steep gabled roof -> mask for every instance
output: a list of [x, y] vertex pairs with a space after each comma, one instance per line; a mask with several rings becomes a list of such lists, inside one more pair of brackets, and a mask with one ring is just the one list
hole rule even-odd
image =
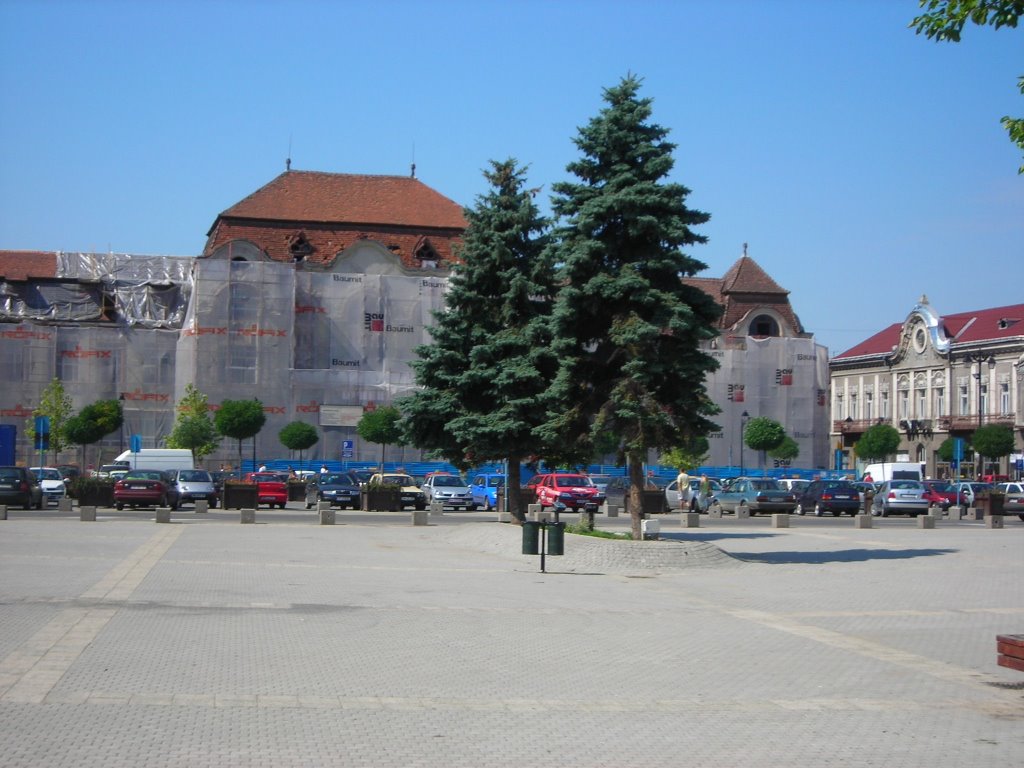
[[467, 224], [459, 205], [412, 177], [342, 174], [289, 170], [220, 214], [219, 218], [271, 220], [295, 222], [341, 222], [352, 224], [451, 229], [464, 229]]
[[743, 255], [726, 273], [723, 278], [723, 292], [727, 294], [746, 293], [768, 294], [772, 293], [788, 295], [789, 291], [782, 288], [749, 256]]
[[32, 278], [51, 278], [56, 276], [57, 264], [56, 252], [4, 250], [0, 250], [0, 277], [12, 280], [24, 280]]

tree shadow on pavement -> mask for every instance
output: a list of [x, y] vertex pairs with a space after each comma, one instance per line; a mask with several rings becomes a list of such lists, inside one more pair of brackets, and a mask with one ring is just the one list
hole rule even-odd
[[875, 560], [889, 560], [936, 556], [955, 553], [959, 551], [955, 549], [928, 549], [854, 549], [830, 551], [793, 551], [754, 553], [729, 552], [730, 555], [743, 562], [773, 564], [820, 564], [834, 562], [859, 562]]
[[714, 542], [712, 541], [772, 538], [780, 536], [782, 534], [764, 533], [739, 533], [717, 532], [695, 533], [688, 532], [684, 533], [668, 532], [662, 530], [660, 534], [661, 539], [690, 542], [695, 541]]

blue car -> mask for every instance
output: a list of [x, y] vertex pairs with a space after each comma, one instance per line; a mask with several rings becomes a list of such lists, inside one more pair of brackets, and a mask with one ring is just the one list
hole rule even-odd
[[474, 508], [482, 508], [489, 511], [497, 508], [497, 496], [499, 489], [503, 489], [505, 482], [505, 476], [501, 474], [482, 473], [474, 476], [470, 487], [471, 491], [471, 501]]

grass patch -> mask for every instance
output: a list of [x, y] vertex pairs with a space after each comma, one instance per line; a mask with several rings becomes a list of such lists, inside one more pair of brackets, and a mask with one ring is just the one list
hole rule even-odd
[[609, 539], [632, 540], [632, 533], [618, 533], [594, 529], [592, 530], [581, 524], [567, 524], [565, 530], [567, 533]]

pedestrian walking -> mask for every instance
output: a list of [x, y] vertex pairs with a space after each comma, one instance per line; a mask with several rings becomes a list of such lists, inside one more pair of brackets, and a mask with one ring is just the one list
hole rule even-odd
[[698, 487], [698, 496], [697, 500], [698, 510], [702, 512], [706, 511], [709, 505], [711, 494], [711, 484], [709, 479], [706, 474], [702, 474], [700, 480]]
[[692, 492], [689, 475], [684, 467], [680, 467], [680, 471], [676, 479], [680, 510], [684, 511], [688, 511], [691, 502]]

